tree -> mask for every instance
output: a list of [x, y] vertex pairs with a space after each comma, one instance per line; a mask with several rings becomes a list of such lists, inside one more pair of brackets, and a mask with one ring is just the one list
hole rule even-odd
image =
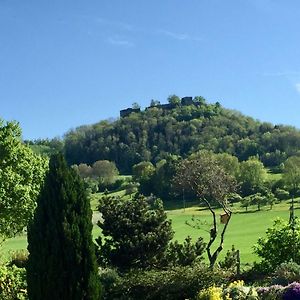
[[133, 102], [135, 103], [132, 103], [132, 108], [135, 109], [140, 109], [141, 107], [137, 102]]
[[243, 198], [242, 197], [241, 203], [241, 207], [244, 207], [247, 212], [248, 210], [248, 208], [251, 204], [251, 196], [247, 196]]
[[289, 189], [293, 197], [295, 197], [295, 193], [296, 193], [300, 186], [300, 157], [296, 156], [292, 156], [285, 161], [284, 166], [283, 181], [284, 179], [285, 184]]
[[283, 179], [285, 183], [285, 184], [288, 188], [292, 197], [292, 202], [290, 208], [290, 218], [289, 222], [294, 226], [295, 219], [294, 212], [294, 197], [295, 197], [300, 185], [300, 157], [295, 156], [291, 156], [293, 157], [288, 158], [284, 164], [284, 168]]
[[224, 169], [226, 173], [234, 177], [235, 178], [237, 178], [239, 173], [239, 167], [240, 169], [239, 163], [237, 157], [231, 155], [227, 153], [218, 153], [220, 154], [215, 154], [215, 157], [218, 164], [219, 165]]
[[157, 199], [147, 199], [143, 196], [139, 195], [132, 199], [127, 200], [108, 196], [103, 197], [99, 206], [99, 211], [102, 215], [103, 221], [98, 224], [102, 231], [104, 239], [100, 236], [96, 241], [99, 244], [100, 260], [103, 264], [108, 264], [123, 270], [134, 268], [146, 268], [154, 265], [162, 258], [170, 240], [173, 238], [173, 232], [171, 228], [171, 221], [167, 220], [167, 216], [163, 208], [161, 200]]
[[264, 181], [266, 176], [266, 171], [262, 163], [255, 157], [251, 157], [246, 161], [241, 162], [240, 166], [239, 181], [241, 185], [241, 189], [243, 196], [247, 196], [254, 193], [260, 192], [263, 186]]
[[[213, 155], [204, 152], [199, 154], [197, 159], [187, 160], [182, 161], [179, 165], [174, 180], [174, 184], [183, 188], [188, 188], [193, 190], [203, 202], [205, 206], [207, 206], [211, 213], [213, 221], [213, 226], [210, 231], [210, 239], [207, 244], [206, 249], [211, 267], [214, 266], [218, 256], [223, 248], [225, 233], [232, 213], [228, 204], [227, 198], [231, 193], [235, 191], [236, 183], [233, 177], [227, 174], [217, 163]], [[218, 235], [218, 231], [216, 214], [214, 206], [216, 204], [221, 207], [227, 217], [223, 228], [221, 232], [219, 244], [214, 252], [211, 248], [214, 243]]]
[[0, 206], [0, 235], [3, 240], [13, 236], [24, 229], [32, 216], [36, 203], [36, 199], [38, 195], [44, 179], [44, 175], [47, 167], [47, 160], [38, 155], [34, 154], [29, 147], [23, 144], [21, 140], [21, 130], [17, 122], [5, 122], [0, 119], [0, 197], [1, 201]]
[[160, 101], [152, 99], [151, 98], [150, 107], [154, 107], [160, 105]]
[[69, 169], [61, 154], [56, 154], [50, 160], [49, 172], [46, 177], [45, 183], [37, 202], [37, 206], [33, 220], [28, 227], [28, 247], [29, 255], [27, 269], [27, 277], [29, 298], [33, 300], [48, 299], [91, 299], [99, 300], [99, 294], [100, 290], [97, 269], [94, 245], [92, 239], [92, 213], [82, 181], [73, 169]]
[[93, 164], [92, 169], [92, 173], [94, 177], [98, 178], [101, 184], [106, 185], [113, 183], [115, 181], [116, 177], [119, 173], [118, 169], [117, 169], [115, 164], [116, 163], [105, 160], [100, 160], [102, 161], [97, 161]]
[[77, 168], [78, 168], [78, 172], [80, 176], [81, 177], [83, 178], [92, 177], [93, 173], [93, 171], [92, 167], [86, 164], [82, 163], [80, 164], [79, 164]]
[[180, 96], [179, 98], [177, 95], [170, 95], [168, 98], [168, 102], [173, 105], [175, 106], [180, 104], [181, 102]]
[[268, 270], [273, 270], [277, 268], [280, 264], [284, 262], [288, 262], [292, 260], [300, 265], [300, 254], [299, 250], [300, 246], [300, 224], [298, 220], [296, 220], [295, 225], [295, 229], [293, 229], [291, 224], [281, 219], [278, 219], [274, 221], [273, 227], [267, 229], [265, 238], [259, 238], [257, 243], [254, 248], [254, 252], [262, 259], [262, 265]]
[[150, 195], [152, 191], [153, 193], [152, 181], [152, 177], [155, 172], [155, 168], [151, 162], [149, 162], [143, 161], [133, 166], [132, 170], [133, 180], [139, 183], [139, 189], [141, 193], [145, 195]]

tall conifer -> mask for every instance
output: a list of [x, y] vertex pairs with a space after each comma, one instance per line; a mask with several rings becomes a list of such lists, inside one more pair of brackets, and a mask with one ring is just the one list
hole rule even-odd
[[29, 257], [27, 269], [28, 292], [30, 300], [45, 300], [49, 299], [53, 300], [100, 299], [100, 290], [99, 281], [97, 277], [97, 268], [93, 243], [92, 238], [92, 212], [81, 180], [73, 170], [68, 168], [66, 162], [61, 154], [56, 154], [50, 160], [49, 171], [43, 188], [38, 201], [33, 221], [31, 223], [28, 228], [28, 243]]

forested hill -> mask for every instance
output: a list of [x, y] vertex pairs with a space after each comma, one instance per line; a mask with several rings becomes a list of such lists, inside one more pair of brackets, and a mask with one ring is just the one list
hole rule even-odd
[[142, 161], [156, 162], [164, 158], [169, 154], [179, 155], [184, 157], [196, 151], [203, 149], [211, 150], [217, 153], [226, 152], [237, 156], [240, 160], [244, 160], [253, 155], [258, 155], [264, 164], [269, 167], [279, 166], [287, 157], [296, 154], [300, 147], [300, 131], [292, 127], [257, 121], [236, 111], [223, 108], [219, 103], [209, 104], [201, 97], [195, 97], [192, 104], [184, 105], [177, 103], [172, 103], [171, 107], [155, 104], [144, 111], [132, 113], [113, 122], [102, 121], [93, 125], [79, 127], [65, 134], [65, 155], [70, 164], [86, 163], [90, 164], [98, 160], [107, 160], [114, 161], [121, 172], [130, 173], [133, 165]]

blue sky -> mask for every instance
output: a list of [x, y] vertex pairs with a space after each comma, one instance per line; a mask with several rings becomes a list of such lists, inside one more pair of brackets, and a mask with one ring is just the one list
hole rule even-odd
[[171, 93], [181, 96], [203, 96], [210, 102], [220, 101], [223, 106], [239, 110], [260, 120], [293, 125], [300, 128], [300, 0], [163, 0], [132, 0], [128, 1], [120, 0], [50, 0], [0, 0], [0, 95], [1, 119], [20, 121], [24, 139], [31, 139], [61, 136], [68, 130], [83, 124], [89, 124], [111, 117], [118, 117], [119, 110], [137, 102], [143, 107], [147, 106], [152, 98], [164, 102]]

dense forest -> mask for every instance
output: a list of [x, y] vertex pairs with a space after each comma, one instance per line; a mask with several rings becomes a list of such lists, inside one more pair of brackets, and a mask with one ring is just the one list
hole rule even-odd
[[190, 105], [184, 105], [179, 101], [172, 101], [177, 96], [173, 96], [168, 99], [172, 106], [160, 105], [152, 101], [152, 105], [143, 111], [131, 114], [114, 121], [101, 121], [93, 125], [84, 125], [66, 133], [61, 144], [57, 140], [47, 141], [36, 141], [33, 146], [42, 145], [49, 148], [63, 147], [67, 161], [70, 165], [74, 164], [85, 163], [91, 164], [98, 160], [105, 160], [114, 161], [121, 173], [131, 173], [132, 166], [142, 161], [149, 161], [156, 163], [170, 154], [186, 157], [194, 152], [205, 149], [218, 153], [228, 153], [234, 155], [241, 161], [246, 160], [252, 156], [258, 156], [266, 167], [276, 168], [289, 157], [296, 154], [300, 146], [300, 131], [291, 126], [275, 125], [265, 122], [261, 122], [236, 111], [223, 108], [220, 103], [210, 104], [202, 97], [195, 97]]

